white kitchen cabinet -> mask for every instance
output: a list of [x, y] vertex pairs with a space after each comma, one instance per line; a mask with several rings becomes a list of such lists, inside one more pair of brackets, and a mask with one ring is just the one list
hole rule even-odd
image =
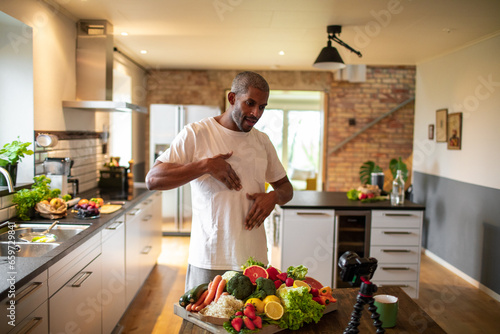
[[411, 298], [418, 298], [421, 240], [423, 217], [423, 211], [372, 210], [372, 223], [370, 249], [370, 256], [378, 259], [378, 266], [372, 280], [376, 284], [380, 286], [400, 286]]
[[37, 308], [20, 322], [16, 324], [15, 328], [8, 332], [10, 334], [19, 334], [23, 333], [38, 334], [49, 334], [48, 308], [48, 303], [49, 302], [45, 301]]
[[107, 334], [111, 333], [125, 311], [127, 306], [125, 302], [126, 298], [125, 289], [125, 215], [119, 217], [102, 231], [102, 252], [101, 256], [102, 274], [101, 306], [102, 308], [102, 333]]
[[126, 284], [126, 303], [128, 306], [135, 296], [141, 285], [141, 254], [142, 249], [141, 238], [141, 227], [140, 223], [143, 216], [143, 204], [141, 203], [125, 214], [125, 260]]
[[49, 304], [50, 333], [101, 333], [101, 301], [102, 297], [101, 290], [102, 285], [101, 270], [101, 233], [98, 233], [78, 248], [67, 255], [61, 260], [49, 268], [49, 276], [48, 280], [50, 297]]
[[305, 265], [308, 269], [308, 276], [315, 278], [324, 285], [332, 286], [333, 280], [334, 240], [334, 227], [335, 211], [331, 209], [286, 209], [279, 212], [281, 218], [279, 224], [279, 251], [273, 255], [271, 264], [279, 268], [284, 271], [290, 266]]
[[126, 272], [126, 304], [128, 305], [133, 299], [154, 266], [161, 251], [161, 222], [159, 209], [161, 209], [161, 193], [158, 192], [140, 203], [127, 213], [125, 218], [126, 238], [125, 246]]
[[[46, 301], [48, 297], [47, 269], [27, 283], [15, 290], [15, 296], [9, 296], [1, 302], [2, 307], [0, 310], [2, 320], [5, 325], [5, 333], [17, 333], [28, 332], [28, 328], [33, 331], [29, 333], [48, 333], [48, 313]], [[10, 326], [8, 322], [15, 319], [15, 327]], [[16, 318], [12, 319], [7, 316], [12, 313]]]

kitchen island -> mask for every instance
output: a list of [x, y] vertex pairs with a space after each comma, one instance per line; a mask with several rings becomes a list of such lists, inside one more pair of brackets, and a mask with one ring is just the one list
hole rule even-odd
[[283, 270], [291, 266], [302, 264], [309, 268], [309, 275], [317, 279], [325, 285], [335, 287], [346, 287], [345, 283], [340, 280], [337, 263], [340, 256], [347, 251], [355, 252], [361, 257], [375, 257], [378, 261], [378, 268], [373, 278], [374, 284], [401, 287], [413, 298], [418, 298], [420, 251], [424, 206], [406, 200], [402, 206], [392, 206], [389, 200], [366, 202], [349, 200], [345, 192], [296, 191], [292, 200], [284, 205], [277, 207], [266, 224], [271, 264]]
[[[61, 227], [67, 225], [85, 228], [81, 232], [62, 242], [56, 247], [41, 256], [9, 258], [5, 256], [0, 257], [0, 270], [8, 277], [0, 282], [1, 303], [14, 306], [9, 311], [6, 307], [0, 311], [3, 320], [1, 333], [7, 333], [11, 328], [14, 332], [36, 327], [35, 333], [79, 331], [89, 333], [110, 333], [140, 288], [155, 264], [161, 249], [161, 193], [149, 191], [143, 184], [134, 184], [134, 188], [123, 198], [118, 201], [123, 206], [115, 212], [101, 215], [94, 219], [80, 219], [68, 210], [67, 217], [59, 219]], [[98, 189], [79, 194], [81, 198], [106, 197]], [[50, 224], [55, 220], [37, 218], [36, 220], [15, 223]], [[15, 321], [15, 326], [4, 326], [8, 319], [8, 313]]]
[[[374, 294], [389, 294], [399, 297], [399, 310], [395, 328], [386, 328], [386, 333], [423, 333], [434, 334], [447, 333], [399, 287], [382, 287]], [[331, 294], [337, 299], [338, 307], [336, 311], [325, 314], [317, 324], [308, 324], [296, 331], [285, 330], [279, 333], [342, 333], [349, 323], [358, 292], [358, 288], [347, 288], [345, 289], [334, 289]], [[364, 306], [358, 329], [362, 333], [375, 333], [375, 328], [372, 321], [370, 312], [367, 305]], [[200, 327], [184, 319], [179, 334], [209, 334], [211, 332]]]

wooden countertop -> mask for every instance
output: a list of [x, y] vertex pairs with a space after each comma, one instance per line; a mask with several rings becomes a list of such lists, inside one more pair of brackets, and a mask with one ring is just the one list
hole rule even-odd
[[[386, 334], [397, 333], [423, 333], [430, 334], [447, 333], [399, 287], [380, 287], [375, 294], [389, 294], [399, 297], [399, 308], [397, 322], [395, 328], [386, 328]], [[347, 288], [345, 289], [334, 289], [332, 295], [337, 298], [338, 308], [337, 310], [324, 315], [318, 324], [309, 324], [296, 331], [285, 330], [279, 333], [343, 333], [349, 322], [359, 289], [357, 288]], [[365, 305], [363, 309], [360, 324], [358, 327], [359, 333], [376, 333], [376, 330], [370, 317], [371, 313], [368, 309], [368, 305]], [[179, 333], [186, 334], [208, 334], [210, 332], [184, 319]]]
[[294, 195], [292, 200], [281, 207], [284, 209], [324, 209], [347, 210], [411, 210], [425, 210], [425, 206], [405, 200], [404, 206], [393, 206], [390, 204], [390, 200], [364, 203], [360, 201], [352, 201], [347, 198], [346, 192], [331, 192], [309, 191], [294, 191]]

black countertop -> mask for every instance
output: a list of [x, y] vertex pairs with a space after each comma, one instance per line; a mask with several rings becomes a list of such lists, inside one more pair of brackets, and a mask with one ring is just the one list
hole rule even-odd
[[354, 201], [347, 198], [346, 192], [330, 192], [308, 191], [294, 191], [293, 199], [289, 202], [281, 206], [284, 209], [324, 209], [347, 210], [425, 210], [425, 206], [405, 200], [404, 205], [398, 206], [392, 206], [389, 200], [373, 202], [368, 202]]
[[[122, 201], [125, 203], [121, 209], [111, 214], [103, 214], [98, 218], [90, 220], [84, 220], [76, 218], [73, 213], [69, 212], [66, 218], [59, 219], [60, 224], [90, 224], [89, 227], [66, 242], [48, 252], [45, 256], [39, 257], [16, 257], [15, 262], [12, 267], [7, 261], [8, 257], [0, 257], [0, 270], [1, 274], [0, 287], [0, 300], [3, 300], [8, 295], [10, 285], [15, 280], [16, 288], [20, 288], [24, 284], [38, 275], [61, 259], [100, 231], [109, 225], [136, 205], [153, 194], [155, 193], [142, 186], [135, 186], [129, 197]], [[99, 189], [82, 192], [78, 197], [85, 198], [99, 197]], [[25, 221], [15, 221], [20, 223], [49, 224], [54, 220], [44, 219]]]

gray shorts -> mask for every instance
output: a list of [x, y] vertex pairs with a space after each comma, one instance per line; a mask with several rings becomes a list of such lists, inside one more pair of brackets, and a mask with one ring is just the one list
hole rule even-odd
[[213, 280], [216, 275], [223, 275], [227, 271], [231, 269], [225, 270], [216, 270], [204, 269], [193, 266], [188, 264], [186, 275], [185, 288], [185, 292], [199, 285], [204, 283], [208, 283]]

